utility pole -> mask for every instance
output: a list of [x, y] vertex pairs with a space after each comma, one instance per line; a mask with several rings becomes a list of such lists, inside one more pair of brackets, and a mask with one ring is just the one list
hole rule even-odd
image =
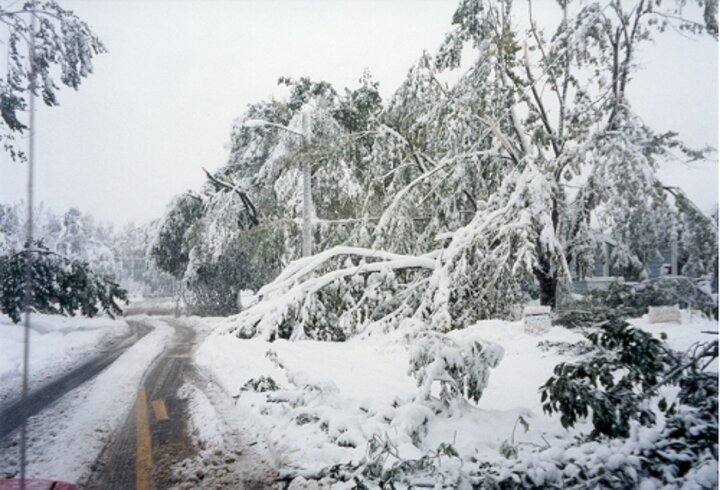
[[[302, 166], [303, 190], [303, 218], [302, 241], [302, 255], [305, 257], [312, 255], [313, 243], [313, 224], [312, 216], [313, 210], [311, 182], [311, 165], [309, 161], [305, 160]], [[309, 113], [303, 112], [301, 116], [302, 118], [302, 129], [303, 139], [305, 143], [309, 143], [311, 134]]]
[[[313, 218], [314, 208], [312, 200], [311, 162], [305, 160], [302, 165], [302, 176], [303, 196], [302, 211], [303, 217], [302, 240], [302, 256], [305, 257], [312, 255], [313, 243]], [[254, 127], [269, 126], [284, 130], [288, 132], [301, 137], [303, 142], [307, 144], [311, 141], [312, 136], [312, 132], [310, 116], [306, 111], [301, 112], [301, 131], [295, 130], [283, 125], [259, 119], [248, 119], [242, 125], [249, 128]]]

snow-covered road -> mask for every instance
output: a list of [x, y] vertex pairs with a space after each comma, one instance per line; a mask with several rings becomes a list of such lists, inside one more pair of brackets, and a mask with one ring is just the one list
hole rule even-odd
[[[137, 319], [152, 331], [130, 346], [111, 364], [96, 376], [66, 393], [44, 409], [28, 419], [28, 458], [27, 475], [33, 478], [47, 478], [69, 481], [78, 481], [87, 475], [108, 438], [112, 435], [134, 402], [137, 389], [147, 368], [163, 349], [175, 332], [163, 322], [151, 319]], [[14, 430], [0, 442], [0, 475], [11, 477], [16, 475], [18, 470], [18, 446], [19, 430]]]
[[20, 427], [24, 416], [30, 417], [44, 410], [71, 391], [93, 378], [114, 362], [130, 347], [152, 330], [151, 328], [141, 322], [128, 322], [133, 330], [126, 335], [106, 344], [100, 345], [96, 353], [72, 366], [68, 366], [67, 372], [62, 372], [49, 376], [47, 382], [37, 387], [31, 391], [24, 401], [19, 394], [14, 398], [0, 404], [0, 440]]
[[[55, 356], [45, 355], [45, 365], [35, 357], [36, 372], [43, 372], [44, 383], [34, 382], [30, 400], [34, 403], [29, 422], [27, 477], [74, 482], [89, 488], [223, 488], [265, 488], [276, 479], [275, 464], [261, 437], [242, 427], [241, 417], [216, 386], [193, 363], [194, 348], [206, 332], [201, 322], [167, 317], [134, 316], [126, 319], [119, 329], [126, 334], [121, 338], [93, 333], [96, 348], [106, 350], [93, 356], [91, 339], [83, 339], [84, 353], [73, 366], [68, 353], [77, 340], [62, 342], [64, 335], [54, 335], [56, 343]], [[0, 407], [0, 477], [16, 477], [19, 470], [19, 407], [7, 403]], [[63, 331], [66, 335], [73, 331], [65, 319], [45, 319], [48, 332]], [[36, 352], [53, 351], [40, 334], [36, 334], [40, 347]], [[9, 385], [14, 370], [8, 369], [3, 379], [5, 392], [12, 391]], [[107, 342], [108, 337], [115, 339], [115, 343]]]

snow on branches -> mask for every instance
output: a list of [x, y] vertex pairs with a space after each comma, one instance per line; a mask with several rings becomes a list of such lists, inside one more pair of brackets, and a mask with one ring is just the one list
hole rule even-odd
[[[437, 265], [432, 253], [416, 257], [352, 247], [334, 247], [316, 255], [297, 260], [286, 268], [277, 279], [259, 290], [254, 304], [229, 320], [233, 326], [229, 329], [242, 337], [259, 336], [266, 339], [285, 338], [300, 339], [308, 337], [327, 340], [344, 340], [347, 336], [357, 333], [369, 321], [385, 319], [388, 305], [398, 300], [394, 296], [398, 275], [411, 274], [417, 269], [424, 271], [431, 270]], [[347, 257], [340, 267], [331, 267], [341, 257]], [[319, 270], [324, 272], [312, 274]]]
[[[77, 90], [82, 80], [93, 72], [92, 61], [95, 55], [106, 52], [106, 48], [87, 23], [78, 18], [72, 11], [64, 9], [53, 0], [29, 0], [16, 7], [12, 4], [0, 7], [0, 20], [7, 28], [8, 35], [3, 40], [7, 48], [6, 61], [6, 72], [0, 78], [0, 142], [13, 159], [24, 160], [25, 154], [14, 141], [15, 133], [21, 133], [27, 129], [22, 113], [27, 111], [30, 91], [41, 97], [47, 106], [58, 106], [55, 66], [60, 69], [60, 83]], [[29, 50], [34, 42], [34, 62], [31, 69]]]
[[438, 400], [444, 408], [449, 408], [463, 397], [478, 402], [488, 384], [490, 368], [496, 368], [503, 356], [503, 349], [499, 345], [478, 339], [465, 339], [459, 343], [444, 335], [433, 331], [426, 331], [418, 335], [410, 348], [410, 373], [415, 377], [420, 388], [419, 399], [425, 401], [433, 399], [432, 390], [436, 382], [440, 385]]
[[[233, 323], [241, 336], [259, 335], [265, 338], [326, 338], [342, 341], [346, 336], [363, 331], [374, 322], [385, 322], [394, 325], [402, 318], [411, 317], [428, 320], [434, 329], [444, 331], [464, 326], [485, 316], [510, 314], [513, 306], [526, 296], [536, 270], [543, 266], [538, 257], [541, 252], [554, 259], [549, 266], [558, 268], [567, 276], [562, 246], [555, 238], [549, 213], [551, 183], [539, 172], [529, 169], [512, 185], [507, 185], [484, 214], [478, 213], [471, 223], [455, 232], [447, 246], [423, 255], [411, 256], [354, 247], [336, 247], [292, 263], [277, 278], [258, 292], [259, 302], [234, 318]], [[339, 267], [333, 265], [339, 256], [350, 257]], [[531, 238], [535, 235], [542, 237], [539, 244]], [[328, 326], [319, 329], [318, 322]]]
[[544, 269], [561, 277], [569, 276], [562, 247], [554, 232], [551, 218], [553, 182], [535, 168], [529, 167], [520, 175], [507, 181], [503, 187], [489, 202], [486, 211], [477, 213], [471, 222], [454, 233], [450, 242], [438, 255], [443, 264], [434, 271], [422, 308], [436, 329], [443, 331], [464, 326], [478, 319], [496, 316], [511, 316], [514, 306], [527, 298], [533, 287], [533, 277]]
[[[384, 108], [375, 83], [365, 75], [357, 88], [342, 95], [325, 81], [280, 79], [289, 88], [289, 98], [253, 104], [235, 124], [229, 161], [210, 180], [232, 183], [253, 203], [256, 222], [252, 228], [237, 222], [247, 205], [242, 196], [207, 185], [200, 216], [182, 235], [180, 276], [223, 298], [218, 313], [234, 309], [233, 296], [240, 290], [259, 287], [299, 256], [301, 212], [311, 224], [314, 248], [321, 251], [348, 245], [372, 250], [330, 258], [321, 253], [315, 258], [323, 263], [290, 281], [286, 271], [264, 290], [262, 303], [280, 302], [280, 317], [240, 328], [249, 336], [262, 323], [262, 335], [313, 336], [338, 340], [373, 325], [397, 325], [402, 318], [418, 318], [443, 332], [483, 318], [513, 316], [519, 303], [533, 297], [552, 307], [571, 280], [571, 269], [578, 279], [591, 272], [607, 246], [612, 271], [635, 280], [643, 277], [662, 250], [675, 246], [688, 275], [707, 283], [718, 257], [702, 240], [717, 236], [716, 224], [701, 219], [656, 176], [657, 167], [677, 152], [695, 160], [705, 155], [686, 147], [671, 133], [657, 133], [632, 111], [627, 88], [638, 65], [641, 44], [669, 24], [698, 34], [703, 24], [675, 15], [682, 2], [660, 1], [561, 3], [551, 37], [534, 22], [532, 1], [526, 17], [516, 15], [514, 3], [491, 0], [461, 0], [452, 20], [452, 27], [438, 53], [423, 53]], [[424, 262], [432, 258], [432, 266], [406, 267], [389, 253]], [[263, 282], [236, 272], [258, 266]], [[303, 191], [304, 180], [313, 183], [309, 198]], [[472, 51], [475, 56], [468, 64], [461, 59]], [[263, 240], [254, 237], [264, 225]]]

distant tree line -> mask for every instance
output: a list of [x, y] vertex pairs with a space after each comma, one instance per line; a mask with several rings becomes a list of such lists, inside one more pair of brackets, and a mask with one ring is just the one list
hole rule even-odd
[[110, 314], [121, 313], [116, 300], [125, 301], [128, 293], [138, 295], [173, 295], [177, 286], [173, 278], [155, 267], [149, 256], [150, 239], [156, 234], [153, 223], [144, 226], [128, 225], [116, 233], [111, 225], [98, 222], [90, 215], [72, 207], [60, 216], [41, 206], [34, 209], [36, 239], [29, 247], [25, 246], [25, 203], [12, 204], [0, 204], [0, 301], [3, 311], [17, 320], [24, 304], [24, 289], [28, 263], [32, 272], [34, 310], [51, 313], [72, 313], [76, 311], [92, 316], [98, 312], [98, 306]]

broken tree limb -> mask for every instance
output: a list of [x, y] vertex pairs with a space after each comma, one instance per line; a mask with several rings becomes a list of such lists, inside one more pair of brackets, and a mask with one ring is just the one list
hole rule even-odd
[[226, 177], [227, 180], [222, 180], [215, 177], [206, 169], [203, 167], [202, 169], [211, 183], [215, 186], [217, 190], [224, 190], [229, 192], [233, 192], [239, 196], [245, 208], [247, 214], [251, 222], [252, 226], [256, 226], [260, 223], [257, 217], [257, 212], [255, 207], [245, 192], [241, 190]]

